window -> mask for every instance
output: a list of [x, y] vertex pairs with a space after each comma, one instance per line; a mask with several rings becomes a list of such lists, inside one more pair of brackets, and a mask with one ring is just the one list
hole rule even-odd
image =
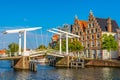
[[95, 33], [95, 29], [93, 29], [93, 33]]
[[89, 34], [89, 30], [87, 30], [88, 35]]
[[91, 24], [89, 24], [89, 29], [91, 26]]
[[88, 23], [88, 27], [89, 29], [89, 25]]
[[108, 31], [107, 25], [106, 27], [105, 25], [105, 30]]
[[97, 38], [100, 38], [100, 34], [97, 34]]
[[89, 39], [89, 36], [87, 36], [87, 39]]
[[91, 27], [94, 27], [94, 25], [95, 24], [91, 23]]
[[97, 45], [99, 48], [100, 44], [100, 41], [97, 41]]
[[84, 37], [83, 35], [83, 39], [84, 41]]
[[95, 55], [96, 51], [94, 50], [92, 50], [92, 58], [96, 58], [96, 53]]
[[76, 35], [78, 35], [78, 32], [76, 32]]
[[99, 50], [97, 50], [97, 54], [98, 58], [101, 58], [101, 51]]
[[94, 39], [94, 35], [92, 35], [92, 39]]
[[93, 29], [91, 29], [91, 33], [93, 33]]
[[92, 48], [94, 45], [94, 41], [92, 41]]
[[86, 33], [87, 35], [87, 31], [86, 29]]
[[87, 45], [89, 47], [90, 46], [89, 41]]
[[118, 37], [120, 38], [120, 33], [118, 33]]
[[98, 29], [96, 27], [96, 32], [98, 32]]
[[82, 32], [80, 30], [80, 35], [82, 35]]
[[89, 30], [89, 33], [91, 33], [91, 30]]
[[92, 24], [93, 26], [94, 28], [94, 23]]

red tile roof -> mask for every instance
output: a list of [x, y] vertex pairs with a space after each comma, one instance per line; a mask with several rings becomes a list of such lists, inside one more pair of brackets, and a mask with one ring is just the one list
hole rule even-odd
[[5, 54], [7, 52], [4, 50], [0, 50], [0, 54]]

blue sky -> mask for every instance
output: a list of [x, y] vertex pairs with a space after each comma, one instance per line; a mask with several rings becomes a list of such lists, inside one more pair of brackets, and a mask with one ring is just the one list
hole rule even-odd
[[120, 2], [119, 0], [0, 0], [0, 31], [2, 31], [5, 29], [10, 29], [26, 27], [42, 26], [43, 27], [42, 31], [44, 34], [44, 35], [46, 34], [45, 30], [48, 29], [59, 26], [66, 23], [69, 24], [73, 24], [75, 14], [76, 15], [78, 15], [78, 18], [82, 20], [86, 20], [88, 19], [89, 11], [92, 10], [94, 14], [95, 17], [99, 17], [106, 18], [110, 17], [115, 20], [116, 20], [119, 25], [120, 25], [120, 10], [119, 6]]

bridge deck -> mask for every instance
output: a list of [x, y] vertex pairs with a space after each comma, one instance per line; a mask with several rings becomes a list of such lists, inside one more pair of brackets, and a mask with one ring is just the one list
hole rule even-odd
[[4, 57], [0, 58], [0, 60], [10, 60], [15, 59], [19, 59], [23, 56], [17, 56], [13, 57]]

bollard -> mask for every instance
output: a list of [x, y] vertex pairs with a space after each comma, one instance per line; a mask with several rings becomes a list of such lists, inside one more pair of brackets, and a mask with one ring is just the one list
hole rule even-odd
[[30, 71], [36, 72], [37, 70], [37, 63], [33, 61], [30, 61], [29, 68], [30, 66], [29, 70], [30, 68]]
[[14, 60], [11, 60], [11, 68], [15, 67], [14, 66]]
[[37, 66], [35, 61], [33, 64], [34, 66], [33, 71], [36, 72], [37, 70]]

